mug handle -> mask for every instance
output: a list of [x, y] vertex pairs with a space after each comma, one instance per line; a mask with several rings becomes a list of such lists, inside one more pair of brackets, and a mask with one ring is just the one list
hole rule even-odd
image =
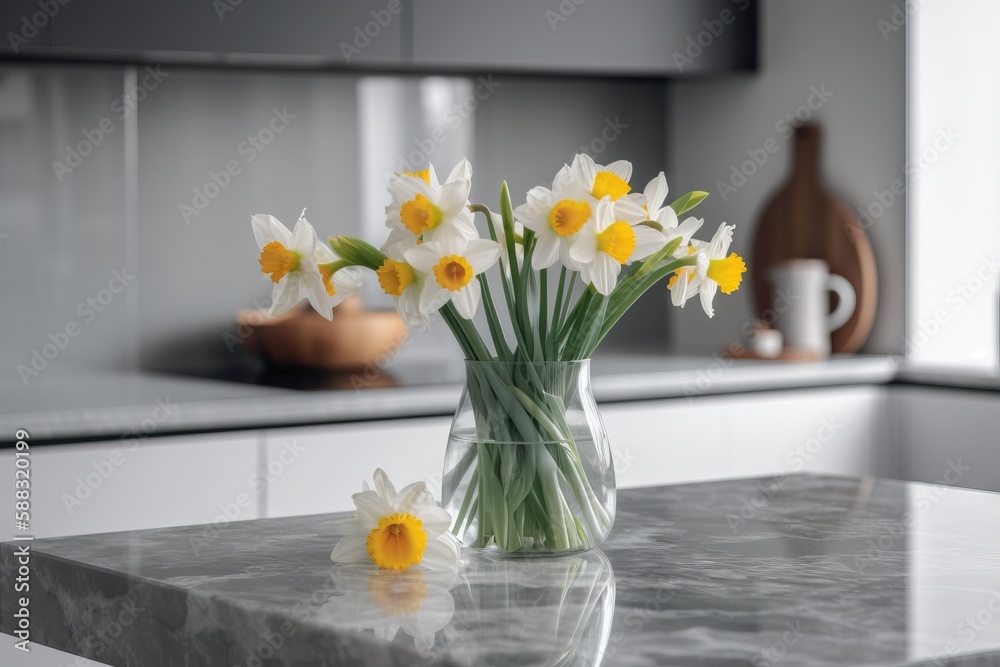
[[845, 277], [835, 274], [829, 274], [827, 281], [827, 289], [838, 295], [838, 304], [834, 311], [828, 315], [827, 320], [828, 330], [832, 332], [845, 325], [854, 313], [856, 306], [856, 292], [852, 284]]

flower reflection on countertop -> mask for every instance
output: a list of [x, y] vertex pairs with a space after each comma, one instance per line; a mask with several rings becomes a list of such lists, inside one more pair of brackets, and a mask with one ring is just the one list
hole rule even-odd
[[381, 468], [374, 472], [374, 490], [364, 481], [362, 491], [351, 496], [357, 508], [355, 516], [349, 520], [347, 527], [348, 535], [339, 541], [331, 554], [331, 560], [339, 564], [375, 564], [379, 569], [403, 571], [419, 564], [432, 570], [453, 567], [458, 560], [459, 550], [457, 541], [449, 531], [452, 519], [450, 514], [438, 506], [423, 481], [410, 484], [397, 493], [395, 487]]
[[[400, 629], [412, 639], [412, 646], [426, 658], [447, 657], [461, 664], [541, 667], [577, 665], [591, 667], [601, 664], [608, 650], [615, 605], [615, 581], [610, 561], [599, 549], [558, 559], [511, 560], [469, 551], [455, 570], [375, 570], [361, 565], [333, 567], [331, 574], [337, 593], [317, 611], [317, 620], [345, 629], [367, 633], [404, 649], [411, 641], [398, 633]], [[497, 641], [502, 637], [503, 646], [499, 651]]]
[[337, 588], [343, 594], [334, 596], [317, 611], [317, 619], [358, 631], [372, 630], [378, 639], [391, 642], [401, 629], [413, 639], [414, 644], [419, 650], [428, 651], [433, 648], [436, 634], [451, 621], [455, 610], [455, 601], [448, 589], [455, 580], [455, 572], [446, 570], [426, 571], [411, 569], [405, 571], [385, 570], [373, 570], [359, 566], [340, 566], [333, 568], [331, 575]]

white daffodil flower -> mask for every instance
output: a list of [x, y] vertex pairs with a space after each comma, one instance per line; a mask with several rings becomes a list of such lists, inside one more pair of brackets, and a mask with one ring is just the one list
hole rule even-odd
[[532, 267], [537, 270], [546, 268], [561, 260], [568, 268], [573, 268], [569, 250], [581, 229], [594, 215], [593, 199], [572, 167], [564, 166], [556, 175], [551, 189], [539, 186], [527, 192], [527, 202], [514, 210], [515, 219], [535, 233], [537, 239], [532, 258]]
[[609, 197], [604, 197], [598, 204], [595, 218], [586, 224], [570, 251], [571, 256], [585, 282], [593, 285], [598, 292], [606, 296], [615, 288], [622, 265], [634, 260], [642, 259], [661, 249], [667, 243], [662, 233], [652, 228], [641, 225], [634, 226], [625, 220], [617, 220], [615, 206]]
[[416, 172], [403, 172], [391, 180], [389, 185], [392, 201], [387, 208], [386, 226], [392, 229], [408, 230], [416, 240], [431, 241], [450, 235], [473, 238], [477, 236], [472, 214], [468, 209], [469, 203], [468, 196], [471, 189], [471, 167], [464, 157], [455, 167], [444, 184], [440, 184], [432, 164], [427, 170]]
[[407, 262], [418, 271], [428, 275], [420, 291], [419, 308], [426, 315], [441, 308], [449, 301], [453, 302], [457, 311], [463, 318], [471, 319], [478, 308], [481, 298], [481, 286], [476, 277], [497, 262], [500, 254], [500, 245], [493, 241], [477, 239], [473, 240], [451, 235], [437, 241], [427, 242], [406, 251], [404, 256]]
[[693, 217], [688, 218], [683, 222], [671, 228], [664, 227], [663, 233], [666, 241], [669, 242], [679, 238], [680, 242], [677, 249], [673, 254], [674, 257], [682, 257], [688, 254], [691, 242], [691, 237], [700, 229], [705, 220]]
[[603, 197], [609, 197], [615, 206], [615, 220], [622, 220], [631, 224], [636, 224], [647, 219], [647, 214], [643, 206], [645, 199], [641, 193], [632, 193], [629, 183], [632, 173], [632, 164], [625, 160], [619, 160], [605, 166], [596, 164], [591, 157], [585, 154], [577, 154], [574, 159], [571, 168], [587, 193], [592, 199], [593, 208]]
[[385, 292], [393, 298], [397, 311], [407, 324], [419, 326], [426, 331], [430, 328], [429, 314], [420, 312], [419, 301], [422, 288], [427, 276], [415, 270], [407, 261], [405, 257], [406, 250], [418, 247], [416, 238], [406, 231], [404, 239], [394, 231], [389, 240], [381, 249], [387, 258], [376, 272], [380, 285]]
[[678, 257], [686, 256], [689, 252], [689, 245], [691, 238], [703, 224], [703, 219], [689, 217], [683, 223], [679, 223], [678, 216], [672, 207], [663, 205], [669, 190], [664, 172], [661, 172], [647, 184], [643, 194], [648, 215], [648, 219], [657, 222], [662, 228], [662, 232], [667, 242], [679, 238], [680, 242], [673, 256]]
[[664, 231], [678, 227], [678, 218], [674, 210], [669, 206], [664, 206], [664, 202], [669, 191], [664, 172], [661, 171], [658, 175], [648, 183], [643, 193], [645, 203], [644, 207], [647, 212], [648, 219], [656, 222], [662, 226]]
[[341, 594], [333, 596], [316, 611], [317, 619], [351, 630], [372, 630], [379, 640], [391, 642], [401, 629], [413, 638], [415, 646], [427, 652], [433, 648], [436, 634], [451, 622], [455, 609], [454, 598], [447, 589], [454, 584], [455, 574], [447, 571], [425, 572], [414, 569], [403, 571], [376, 570], [359, 572], [355, 566], [334, 567], [331, 574], [334, 584]]
[[685, 267], [678, 270], [668, 283], [673, 304], [681, 307], [696, 294], [700, 295], [702, 307], [710, 318], [714, 316], [713, 300], [717, 290], [721, 289], [724, 294], [730, 294], [738, 289], [746, 266], [743, 259], [734, 253], [727, 255], [735, 226], [722, 223], [713, 238], [708, 244], [692, 246], [697, 254], [697, 264], [693, 267]]
[[338, 542], [331, 554], [331, 560], [339, 564], [374, 563], [380, 570], [405, 570], [418, 564], [431, 569], [453, 567], [457, 561], [459, 553], [457, 540], [448, 532], [452, 519], [450, 514], [438, 506], [423, 482], [414, 483], [397, 492], [383, 470], [377, 469], [374, 475], [374, 490], [364, 481], [363, 491], [352, 496], [357, 509], [356, 515], [348, 524], [349, 534]]
[[315, 230], [302, 216], [291, 232], [273, 216], [262, 214], [252, 215], [252, 228], [260, 252], [259, 261], [261, 272], [273, 282], [272, 305], [268, 314], [273, 317], [283, 314], [303, 299], [307, 299], [314, 309], [328, 320], [332, 319], [332, 307], [329, 293], [317, 261], [317, 248], [325, 248], [318, 241]]

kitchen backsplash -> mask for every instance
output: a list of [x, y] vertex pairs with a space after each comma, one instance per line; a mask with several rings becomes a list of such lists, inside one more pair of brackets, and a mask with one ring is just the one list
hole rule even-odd
[[[271, 287], [258, 277], [248, 219], [253, 212], [268, 212], [291, 224], [305, 205], [319, 232], [379, 234], [384, 182], [372, 177], [431, 159], [448, 170], [458, 155], [471, 154], [476, 169], [473, 198], [495, 207], [500, 180], [506, 177], [515, 199], [545, 180], [582, 148], [604, 162], [625, 157], [633, 161], [638, 181], [653, 176], [665, 163], [664, 81], [483, 75], [466, 77], [396, 77], [350, 73], [290, 73], [200, 69], [8, 65], [0, 68], [0, 279], [4, 345], [0, 347], [0, 382], [32, 382], [35, 373], [136, 367], [171, 368], [228, 357], [233, 344], [233, 317], [237, 309], [267, 303]], [[665, 340], [665, 315], [657, 299], [619, 335]]]

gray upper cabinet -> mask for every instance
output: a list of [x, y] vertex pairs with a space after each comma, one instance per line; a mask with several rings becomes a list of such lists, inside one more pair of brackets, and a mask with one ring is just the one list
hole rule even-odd
[[31, 56], [157, 63], [186, 62], [197, 64], [355, 67], [424, 72], [512, 72], [646, 76], [681, 76], [756, 69], [758, 0], [153, 0], [4, 0], [0, 27], [8, 38], [0, 46], [0, 56]]
[[549, 73], [596, 73], [659, 76], [671, 76], [755, 69], [757, 64], [757, 4], [755, 0], [449, 0], [414, 0], [413, 62], [416, 67], [485, 70], [491, 69]]
[[[118, 59], [155, 60], [159, 58], [214, 62], [238, 59], [240, 55], [260, 56], [264, 62], [293, 63], [297, 61], [340, 62], [347, 64], [398, 64], [400, 55], [401, 13], [409, 8], [409, 0], [298, 0], [283, 2], [271, 0], [94, 0], [89, 2], [52, 0], [58, 10], [50, 20], [51, 45], [38, 40], [35, 46], [52, 46], [51, 55]], [[6, 10], [0, 17], [8, 23], [19, 19]]]

